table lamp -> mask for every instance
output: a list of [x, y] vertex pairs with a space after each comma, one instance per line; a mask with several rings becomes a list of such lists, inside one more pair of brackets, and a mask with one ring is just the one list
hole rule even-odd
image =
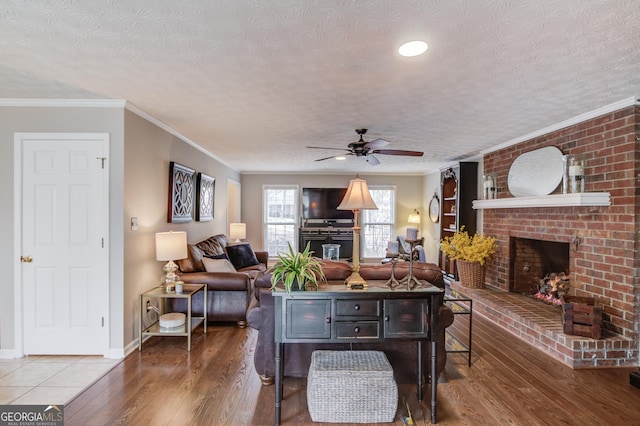
[[360, 267], [359, 262], [360, 236], [359, 215], [360, 210], [367, 209], [378, 209], [370, 194], [366, 181], [362, 179], [361, 180], [357, 174], [356, 178], [351, 180], [349, 186], [343, 199], [337, 209], [340, 210], [352, 210], [354, 214], [353, 241], [353, 249], [352, 272], [351, 276], [346, 279], [345, 283], [349, 289], [359, 289], [367, 287], [366, 281], [360, 276], [359, 271]]
[[167, 292], [171, 292], [179, 278], [176, 272], [179, 269], [174, 260], [184, 259], [188, 257], [187, 246], [187, 237], [186, 232], [182, 231], [178, 232], [169, 231], [155, 234], [156, 251], [156, 259], [159, 261], [167, 261], [163, 268], [166, 273], [161, 284]]
[[236, 243], [240, 243], [242, 239], [246, 238], [246, 223], [230, 223], [229, 238]]

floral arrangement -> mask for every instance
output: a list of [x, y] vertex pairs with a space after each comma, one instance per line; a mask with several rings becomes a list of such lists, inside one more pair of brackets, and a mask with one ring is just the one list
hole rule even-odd
[[441, 250], [451, 259], [461, 260], [471, 262], [475, 262], [483, 265], [488, 258], [496, 252], [496, 241], [495, 237], [488, 237], [477, 234], [470, 236], [463, 226], [460, 230], [455, 232], [453, 236], [445, 237], [441, 242]]

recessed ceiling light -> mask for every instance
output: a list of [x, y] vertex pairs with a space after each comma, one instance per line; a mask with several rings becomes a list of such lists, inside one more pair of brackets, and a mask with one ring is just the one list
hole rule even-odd
[[403, 56], [408, 57], [417, 56], [422, 54], [428, 49], [428, 45], [423, 41], [415, 40], [417, 41], [411, 41], [403, 44], [398, 50], [399, 54]]
[[337, 160], [344, 160], [347, 158], [343, 156], [338, 156], [334, 158]]

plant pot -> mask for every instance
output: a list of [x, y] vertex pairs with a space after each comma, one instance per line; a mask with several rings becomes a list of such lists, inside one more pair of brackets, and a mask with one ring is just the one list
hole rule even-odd
[[475, 262], [470, 262], [462, 260], [457, 260], [456, 263], [460, 282], [463, 287], [472, 288], [483, 288], [485, 279], [485, 266]]
[[293, 280], [291, 287], [291, 291], [304, 291], [305, 289], [304, 284], [302, 285], [301, 286], [297, 278]]

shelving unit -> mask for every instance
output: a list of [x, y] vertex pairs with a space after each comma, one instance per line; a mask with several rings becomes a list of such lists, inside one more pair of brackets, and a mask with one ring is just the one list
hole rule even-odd
[[[477, 176], [478, 162], [460, 162], [454, 167], [441, 171], [441, 189], [442, 203], [440, 217], [440, 239], [451, 236], [463, 226], [472, 236], [476, 231], [476, 212], [473, 207], [473, 202], [477, 197]], [[449, 259], [441, 252], [439, 263], [446, 280], [456, 280], [457, 276], [455, 261]]]
[[455, 297], [447, 294], [444, 299], [445, 304], [450, 307], [453, 312], [454, 316], [461, 315], [466, 315], [468, 318], [468, 337], [466, 342], [455, 336], [447, 329], [446, 330], [447, 337], [445, 340], [447, 353], [467, 353], [468, 362], [468, 366], [471, 367], [472, 337], [472, 327], [473, 301], [472, 299], [464, 296], [460, 297]]

